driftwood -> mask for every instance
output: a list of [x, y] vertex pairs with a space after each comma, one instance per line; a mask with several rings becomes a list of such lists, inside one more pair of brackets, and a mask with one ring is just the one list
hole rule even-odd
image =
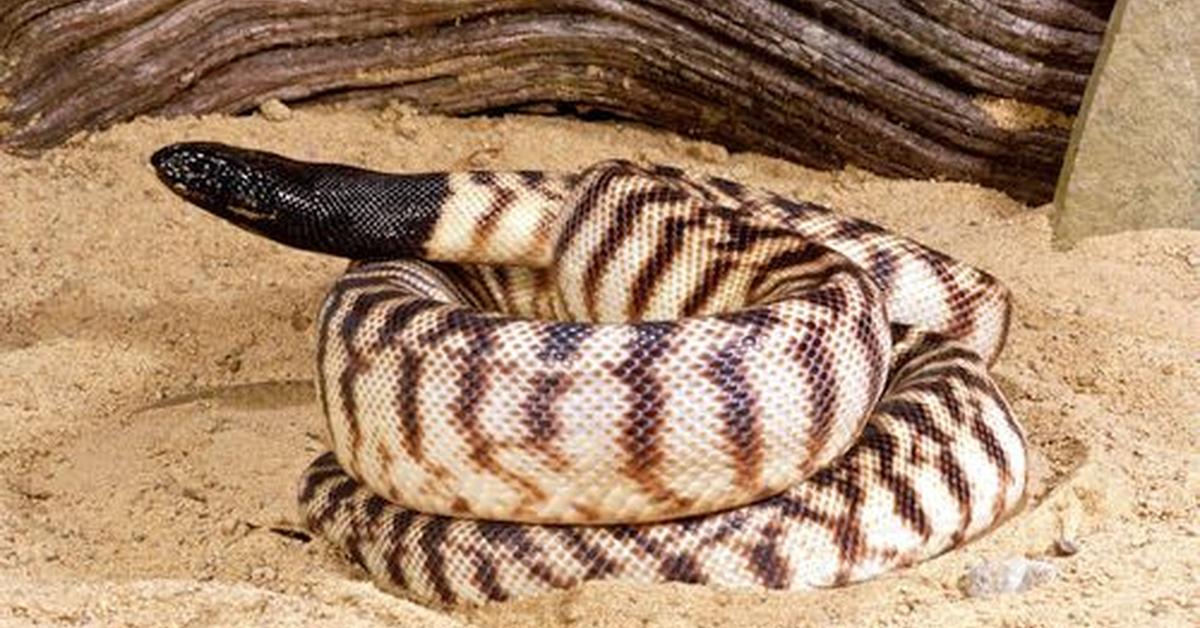
[[224, 0], [2, 0], [0, 16], [0, 147], [32, 150], [57, 144], [82, 129], [98, 128], [139, 115], [246, 111], [271, 98], [300, 103], [353, 100], [367, 103], [405, 100], [426, 111], [453, 114], [569, 106], [640, 120], [742, 149], [759, 150], [822, 169], [850, 163], [887, 175], [977, 181], [1037, 204], [1050, 199], [1069, 136], [1064, 127], [1015, 128], [999, 124], [979, 103], [978, 96], [1013, 99], [1068, 114], [1077, 110], [1113, 0], [568, 0], [564, 1]]

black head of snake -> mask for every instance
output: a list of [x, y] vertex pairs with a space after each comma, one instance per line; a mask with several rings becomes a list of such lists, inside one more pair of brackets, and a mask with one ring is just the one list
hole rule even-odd
[[419, 254], [447, 194], [446, 177], [384, 175], [344, 165], [303, 163], [274, 154], [208, 142], [173, 143], [157, 151], [150, 160], [161, 180], [186, 200], [238, 226], [289, 246], [354, 259], [388, 258]]

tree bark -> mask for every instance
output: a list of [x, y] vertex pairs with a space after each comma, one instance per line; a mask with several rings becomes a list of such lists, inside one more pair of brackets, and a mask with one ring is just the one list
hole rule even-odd
[[1078, 108], [1113, 0], [559, 0], [417, 0], [2, 0], [0, 19], [0, 146], [17, 150], [49, 147], [84, 129], [95, 129], [136, 116], [248, 111], [269, 98], [300, 102], [404, 100], [429, 113], [467, 114], [568, 104], [639, 120], [738, 148], [758, 150], [821, 169], [851, 164], [887, 175], [972, 181], [997, 188], [1030, 203], [1050, 200], [1070, 131], [1060, 126], [1005, 128], [980, 105], [979, 97], [1012, 99], [1069, 115]]

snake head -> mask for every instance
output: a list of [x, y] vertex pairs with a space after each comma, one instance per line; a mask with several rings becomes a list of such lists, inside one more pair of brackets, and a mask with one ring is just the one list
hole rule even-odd
[[312, 250], [323, 250], [321, 234], [327, 221], [323, 209], [316, 202], [311, 179], [303, 164], [272, 154], [214, 143], [193, 142], [168, 145], [154, 153], [150, 161], [161, 180], [182, 198], [235, 225], [284, 244]]
[[385, 174], [342, 165], [301, 162], [270, 153], [208, 142], [190, 142], [169, 145], [155, 152], [150, 161], [162, 181], [184, 199], [240, 227], [289, 246], [356, 259], [400, 256], [419, 253], [438, 215], [441, 203], [448, 193], [445, 174], [407, 175]]
[[297, 182], [289, 181], [287, 164], [275, 156], [215, 143], [195, 142], [169, 145], [155, 152], [150, 160], [160, 179], [184, 199], [236, 224], [277, 220], [279, 209], [302, 199], [287, 192]]

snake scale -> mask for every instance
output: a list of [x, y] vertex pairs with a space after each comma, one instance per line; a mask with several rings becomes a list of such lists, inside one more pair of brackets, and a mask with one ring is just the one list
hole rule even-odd
[[667, 167], [607, 160], [575, 173], [485, 171], [387, 174], [210, 143], [183, 143], [162, 148], [151, 158], [159, 177], [183, 198], [236, 225], [291, 246], [352, 259], [327, 296], [318, 320], [317, 381], [332, 451], [315, 460], [301, 478], [300, 505], [305, 525], [348, 555], [384, 588], [435, 606], [506, 600], [598, 580], [695, 583], [730, 588], [804, 589], [853, 583], [937, 555], [984, 532], [1019, 507], [1026, 487], [1025, 435], [986, 369], [1002, 349], [1010, 315], [1009, 294], [993, 277], [878, 226], [735, 182]]

